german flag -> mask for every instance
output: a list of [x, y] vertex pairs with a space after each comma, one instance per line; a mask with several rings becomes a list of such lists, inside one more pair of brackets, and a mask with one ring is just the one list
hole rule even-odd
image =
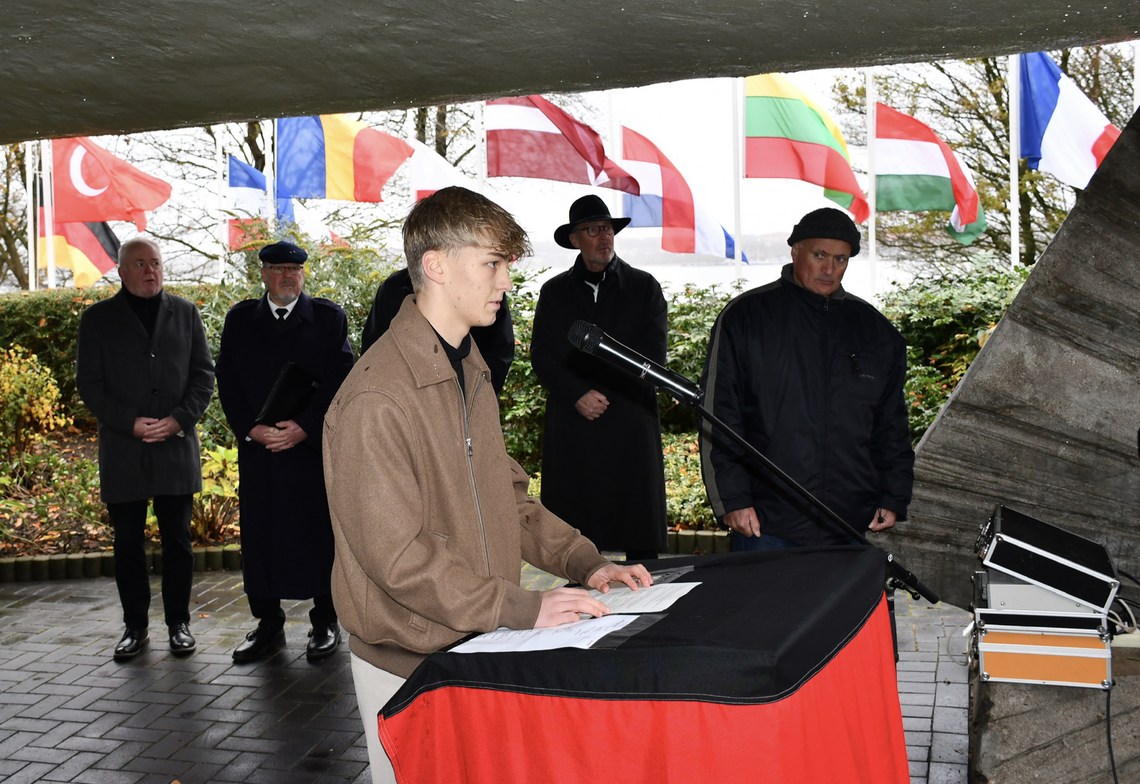
[[[93, 284], [116, 266], [120, 242], [106, 222], [69, 222], [55, 224], [53, 242], [56, 268], [71, 268], [75, 285], [79, 289]], [[40, 212], [38, 249], [39, 267], [44, 270], [47, 265], [47, 243], [44, 229], [43, 208]]]

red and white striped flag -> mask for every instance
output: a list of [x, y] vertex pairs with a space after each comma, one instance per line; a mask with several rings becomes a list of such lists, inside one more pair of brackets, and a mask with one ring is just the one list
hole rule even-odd
[[517, 98], [504, 98], [487, 102], [484, 117], [487, 141], [488, 177], [512, 176], [554, 180], [609, 188], [639, 195], [640, 189], [636, 179], [606, 156], [600, 135], [539, 95]]

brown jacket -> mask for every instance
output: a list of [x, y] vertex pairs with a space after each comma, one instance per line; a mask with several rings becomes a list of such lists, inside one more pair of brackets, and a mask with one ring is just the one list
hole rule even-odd
[[475, 347], [464, 361], [466, 411], [457, 378], [432, 327], [408, 298], [386, 333], [359, 359], [330, 406], [324, 422], [324, 470], [336, 546], [331, 588], [340, 621], [351, 635], [350, 650], [373, 665], [406, 678], [426, 655], [471, 633], [500, 628], [531, 629], [539, 614], [541, 594], [520, 588], [521, 559], [579, 583], [607, 562], [587, 539], [527, 495], [528, 477], [506, 453], [488, 368]]

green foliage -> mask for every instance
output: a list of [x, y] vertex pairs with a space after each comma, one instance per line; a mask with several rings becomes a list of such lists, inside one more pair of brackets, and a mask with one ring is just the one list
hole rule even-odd
[[538, 293], [535, 279], [539, 273], [535, 271], [522, 271], [512, 268], [511, 273], [514, 289], [509, 295], [516, 342], [516, 354], [500, 397], [500, 412], [505, 443], [508, 452], [531, 476], [538, 473], [541, 461], [543, 419], [546, 399], [546, 392], [539, 382], [531, 364], [530, 352], [534, 313]]
[[705, 491], [701, 469], [699, 448], [695, 434], [683, 434], [679, 435], [666, 433], [663, 437], [663, 449], [666, 490], [667, 518], [670, 525], [683, 525], [689, 528], [719, 530]]
[[9, 347], [18, 344], [37, 356], [40, 363], [49, 369], [60, 392], [61, 401], [68, 412], [74, 414], [79, 401], [75, 393], [75, 350], [80, 315], [86, 306], [96, 301], [112, 295], [115, 290], [103, 287], [94, 287], [84, 290], [60, 289], [0, 294], [0, 347]]
[[0, 350], [0, 454], [9, 458], [19, 458], [43, 433], [69, 424], [59, 411], [59, 390], [49, 370], [40, 364], [36, 356], [18, 344]]
[[220, 543], [225, 541], [227, 532], [233, 531], [238, 515], [238, 491], [239, 481], [236, 448], [219, 448], [205, 449], [201, 452], [203, 489], [194, 496], [191, 521], [193, 540], [199, 543]]
[[910, 347], [906, 388], [912, 438], [917, 443], [967, 369], [1028, 276], [1029, 269], [1022, 267], [1012, 271], [984, 255], [978, 255], [973, 263], [960, 265], [937, 277], [918, 278], [884, 296], [882, 310], [901, 332]]
[[[687, 284], [683, 291], [672, 291], [668, 297], [668, 313], [669, 323], [666, 364], [668, 368], [696, 382], [702, 374], [712, 331], [716, 318], [729, 301], [742, 290], [738, 282], [730, 291], [722, 291], [716, 284], [706, 289]], [[675, 433], [695, 433], [698, 425], [695, 412], [676, 403], [671, 397], [663, 393], [658, 397], [663, 431]]]
[[110, 540], [109, 518], [100, 497], [97, 464], [65, 450], [61, 453], [51, 445], [40, 444], [16, 459], [0, 463], [0, 544], [4, 550], [15, 549], [25, 552], [75, 552], [102, 545]]

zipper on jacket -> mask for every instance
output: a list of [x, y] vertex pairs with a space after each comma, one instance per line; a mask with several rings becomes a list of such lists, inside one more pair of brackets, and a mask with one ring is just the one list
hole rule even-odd
[[[470, 479], [483, 545], [487, 575], [491, 576], [491, 570], [489, 558], [489, 550], [487, 542], [484, 521], [482, 516], [473, 464], [473, 451], [471, 435], [471, 420], [464, 391], [456, 376], [456, 382], [460, 392], [460, 398], [464, 421], [466, 453]], [[481, 373], [472, 396], [470, 410], [472, 411], [479, 392], [484, 382], [484, 377]]]

